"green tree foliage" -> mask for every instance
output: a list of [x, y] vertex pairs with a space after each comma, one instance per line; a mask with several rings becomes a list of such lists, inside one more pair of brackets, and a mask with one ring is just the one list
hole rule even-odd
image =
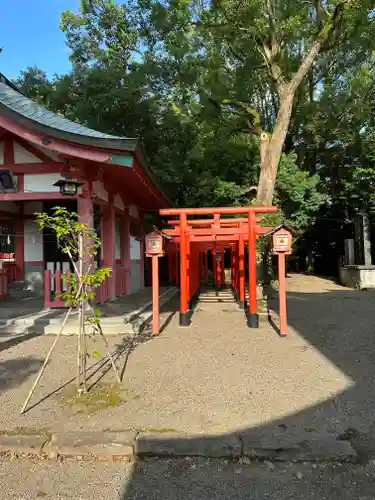
[[313, 0], [301, 3], [272, 0], [252, 0], [245, 2], [226, 0], [207, 2], [192, 0], [166, 2], [158, 0], [147, 0], [141, 2], [141, 24], [145, 41], [155, 61], [168, 69], [184, 94], [197, 97], [203, 106], [216, 108], [218, 113], [235, 115], [234, 122], [238, 130], [258, 134], [264, 129], [270, 132], [259, 177], [257, 202], [271, 204], [278, 166], [289, 125], [295, 97], [309, 72], [312, 93], [317, 86], [313, 82], [335, 57], [341, 58], [354, 51], [356, 55], [356, 64], [368, 54], [372, 42], [373, 28], [370, 13], [373, 6], [371, 1], [334, 0], [330, 1]]

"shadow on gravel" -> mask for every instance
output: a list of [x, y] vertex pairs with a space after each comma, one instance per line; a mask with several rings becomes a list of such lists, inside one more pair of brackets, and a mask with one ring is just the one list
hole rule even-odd
[[[314, 440], [323, 435], [350, 441], [357, 452], [359, 461], [366, 462], [375, 456], [375, 292], [343, 290], [325, 290], [319, 293], [288, 292], [288, 323], [306, 340], [304, 345], [291, 345], [291, 349], [298, 349], [301, 355], [298, 362], [303, 363], [303, 353], [315, 348], [351, 381], [351, 385], [341, 393], [333, 394], [326, 400], [300, 411], [290, 408], [290, 413], [258, 427], [251, 427], [220, 436], [224, 439], [235, 438], [238, 432], [245, 433], [249, 440], [256, 442], [264, 436], [276, 440], [296, 436], [306, 439]], [[191, 499], [216, 500], [274, 498], [278, 500], [288, 499], [327, 498], [334, 499], [359, 498], [354, 481], [349, 472], [337, 471], [326, 478], [324, 485], [312, 476], [308, 487], [300, 488], [302, 483], [298, 477], [278, 476], [276, 472], [266, 471], [272, 481], [267, 488], [263, 485], [265, 480], [244, 473], [241, 466], [229, 463], [224, 470], [220, 470], [222, 461], [214, 468], [208, 465], [201, 466], [193, 464], [187, 460], [148, 460], [135, 463], [132, 479], [124, 485], [121, 500], [155, 499], [187, 500]], [[280, 338], [271, 328], [267, 334], [274, 335], [274, 342], [287, 342], [292, 337]], [[371, 482], [371, 495], [362, 498], [374, 498], [375, 481], [372, 473]], [[271, 302], [272, 309], [277, 310], [276, 296]], [[256, 331], [249, 330], [249, 334], [256, 335]], [[309, 474], [317, 474], [312, 469]], [[299, 384], [296, 379], [296, 391]], [[233, 470], [228, 473], [229, 466]]]
[[340, 468], [329, 464], [315, 467], [290, 464], [271, 465], [262, 463], [255, 463], [250, 466], [218, 460], [183, 460], [166, 460], [150, 459], [134, 464], [133, 479], [129, 485], [125, 484], [119, 494], [118, 500], [314, 500], [328, 499], [333, 500], [373, 500], [374, 484], [371, 468], [367, 469], [344, 464]]
[[38, 371], [44, 361], [42, 360], [29, 357], [28, 358], [18, 359], [13, 359], [4, 361], [0, 361], [0, 392], [13, 388], [18, 385], [22, 384], [27, 379]]
[[21, 334], [16, 336], [9, 339], [5, 341], [0, 342], [0, 352], [11, 348], [16, 346], [21, 343], [29, 340], [41, 335], [43, 334], [38, 333], [33, 333], [29, 332], [31, 333]]

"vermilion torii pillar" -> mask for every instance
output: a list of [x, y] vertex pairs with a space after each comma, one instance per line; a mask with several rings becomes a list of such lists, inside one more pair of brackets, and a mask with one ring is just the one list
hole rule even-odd
[[225, 263], [224, 258], [225, 260], [225, 250], [223, 247], [221, 254], [220, 264], [221, 270], [221, 285], [223, 289], [225, 286]]
[[257, 279], [256, 281], [257, 274], [256, 251], [256, 235], [255, 228], [256, 224], [255, 219], [255, 215], [253, 212], [249, 212], [248, 217], [248, 264], [249, 262], [248, 268], [249, 276], [248, 280], [249, 294], [249, 308], [247, 318], [248, 326], [252, 328], [259, 328], [259, 316], [257, 313], [257, 299], [256, 295], [257, 291]]
[[221, 262], [222, 258], [221, 256], [220, 249], [216, 248], [215, 256], [216, 274], [216, 289], [219, 290], [220, 290], [222, 285], [221, 280]]
[[203, 256], [204, 254], [204, 279], [205, 285], [208, 285], [208, 252], [209, 251], [205, 250]]
[[239, 297], [239, 308], [244, 309], [245, 305], [245, 238], [243, 234], [239, 234], [238, 251], [238, 283], [239, 291], [238, 289]]
[[212, 265], [213, 283], [216, 288], [217, 286], [217, 253], [216, 240], [215, 240], [212, 253]]
[[181, 213], [180, 218], [180, 326], [187, 326], [190, 324], [189, 309], [188, 284], [188, 246], [187, 225], [187, 218], [185, 213]]

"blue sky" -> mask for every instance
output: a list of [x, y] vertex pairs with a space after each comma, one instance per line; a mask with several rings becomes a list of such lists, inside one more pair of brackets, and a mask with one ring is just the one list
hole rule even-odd
[[0, 72], [10, 79], [17, 77], [21, 71], [30, 66], [36, 65], [47, 72], [48, 76], [59, 73], [68, 71], [70, 67], [69, 60], [69, 52], [65, 44], [65, 37], [59, 28], [60, 16], [63, 10], [69, 9], [74, 11], [78, 10], [79, 0], [0, 0], [1, 4], [0, 13], [0, 46], [5, 49], [0, 55]]

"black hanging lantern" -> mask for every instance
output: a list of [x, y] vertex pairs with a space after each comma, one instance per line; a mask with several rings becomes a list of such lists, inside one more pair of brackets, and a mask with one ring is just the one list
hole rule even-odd
[[16, 190], [16, 186], [14, 178], [12, 174], [9, 170], [1, 170], [0, 173], [0, 185], [3, 190], [8, 191], [14, 191]]
[[54, 183], [54, 186], [58, 186], [60, 189], [60, 194], [63, 196], [75, 196], [77, 193], [78, 189], [82, 184], [82, 183], [72, 179], [61, 179]]

